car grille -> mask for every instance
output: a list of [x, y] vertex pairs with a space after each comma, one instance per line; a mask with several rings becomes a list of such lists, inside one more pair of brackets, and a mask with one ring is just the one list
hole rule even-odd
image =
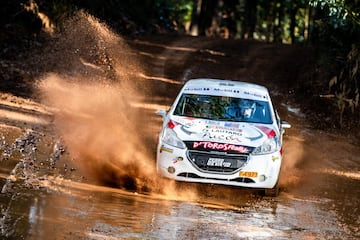
[[195, 166], [201, 171], [207, 172], [218, 173], [226, 173], [230, 174], [238, 170], [244, 166], [247, 162], [249, 156], [245, 154], [226, 154], [221, 152], [219, 153], [213, 153], [190, 150], [187, 153], [190, 162]]

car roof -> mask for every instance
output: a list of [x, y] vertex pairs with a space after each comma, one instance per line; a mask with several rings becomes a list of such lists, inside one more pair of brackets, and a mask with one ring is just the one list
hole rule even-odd
[[192, 79], [188, 80], [185, 84], [186, 87], [202, 87], [206, 86], [207, 87], [224, 87], [226, 86], [231, 87], [229, 86], [240, 88], [244, 90], [252, 90], [256, 89], [256, 90], [261, 92], [264, 94], [268, 94], [268, 89], [264, 86], [257, 84], [247, 82], [231, 80], [220, 79], [206, 78], [198, 78], [196, 79]]
[[264, 101], [271, 101], [269, 92], [267, 88], [261, 85], [245, 82], [231, 80], [227, 80], [206, 78], [200, 78], [196, 79], [192, 79], [186, 82], [182, 89], [182, 93], [193, 94], [199, 94], [219, 96], [224, 96], [240, 98], [257, 100]]

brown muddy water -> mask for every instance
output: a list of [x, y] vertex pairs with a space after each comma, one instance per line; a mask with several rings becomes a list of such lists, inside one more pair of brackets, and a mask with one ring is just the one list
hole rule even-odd
[[[0, 230], [2, 239], [357, 239], [359, 235], [359, 175], [357, 163], [359, 159], [358, 149], [345, 139], [318, 131], [293, 124], [293, 128], [285, 135], [285, 157], [281, 180], [282, 191], [277, 198], [264, 197], [254, 190], [211, 185], [185, 184], [169, 187], [173, 183], [161, 181], [162, 187], [167, 191], [139, 191], [100, 184], [71, 165], [72, 161], [56, 139], [36, 131], [23, 131], [10, 127], [2, 136], [1, 181], [2, 185]], [[294, 119], [302, 117], [292, 114]]]
[[[203, 184], [176, 184], [157, 177], [155, 169], [156, 138], [161, 126], [161, 118], [155, 115], [155, 110], [160, 108], [167, 109], [173, 97], [169, 84], [176, 90], [182, 83], [163, 77], [166, 57], [157, 57], [155, 53], [141, 51], [140, 55], [153, 59], [152, 73], [146, 73], [122, 39], [113, 34], [108, 28], [87, 14], [81, 14], [64, 27], [65, 32], [58, 36], [38, 58], [47, 66], [36, 66], [46, 73], [37, 83], [39, 104], [27, 105], [23, 100], [0, 98], [0, 155], [1, 208], [0, 239], [266, 239], [360, 239], [360, 203], [360, 151], [357, 140], [315, 129], [307, 123], [302, 113], [295, 107], [287, 104], [279, 105], [279, 112], [293, 125], [284, 135], [284, 159], [280, 182], [281, 191], [278, 197], [264, 197], [255, 190]], [[274, 99], [284, 103], [281, 94], [275, 94]], [[149, 45], [153, 52], [159, 46]], [[153, 86], [146, 86], [145, 82], [151, 82]], [[184, 48], [176, 48], [177, 53]]]

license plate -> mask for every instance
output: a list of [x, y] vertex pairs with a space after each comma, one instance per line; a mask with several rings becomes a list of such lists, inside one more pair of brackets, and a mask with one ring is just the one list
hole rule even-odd
[[257, 172], [250, 172], [244, 171], [240, 171], [240, 177], [244, 177], [255, 178], [259, 175], [258, 174]]
[[225, 159], [219, 158], [209, 158], [207, 162], [207, 166], [223, 167], [227, 168], [231, 167], [231, 162], [226, 162]]
[[207, 162], [207, 165], [210, 166], [222, 167], [224, 162], [224, 159], [220, 158], [209, 158]]

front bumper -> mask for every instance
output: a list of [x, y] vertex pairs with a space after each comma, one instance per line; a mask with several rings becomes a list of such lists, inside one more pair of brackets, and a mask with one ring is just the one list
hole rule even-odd
[[233, 171], [227, 172], [208, 171], [200, 168], [188, 158], [187, 149], [180, 149], [164, 144], [160, 144], [157, 149], [157, 170], [159, 174], [165, 177], [179, 181], [204, 183], [217, 184], [254, 188], [273, 188], [277, 184], [280, 171], [282, 158], [280, 151], [271, 154], [261, 155], [249, 155], [247, 161], [239, 168]]

